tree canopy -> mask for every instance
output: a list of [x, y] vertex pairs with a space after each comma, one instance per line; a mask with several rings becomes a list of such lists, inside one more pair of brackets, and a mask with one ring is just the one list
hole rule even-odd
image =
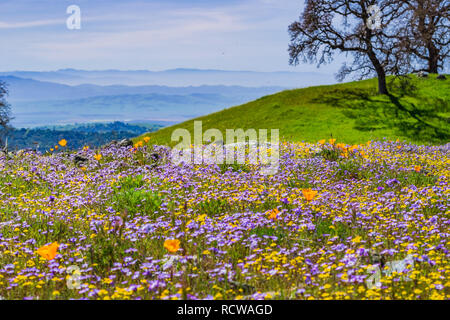
[[415, 71], [415, 64], [425, 61], [429, 63], [428, 68], [421, 68], [430, 72], [436, 72], [443, 64], [448, 55], [449, 34], [448, 18], [449, 4], [443, 5], [445, 1], [433, 0], [415, 0], [419, 9], [408, 0], [399, 1], [395, 0], [306, 0], [306, 4], [303, 12], [298, 21], [293, 22], [289, 27], [291, 41], [289, 46], [290, 64], [296, 65], [300, 62], [316, 63], [320, 65], [332, 62], [335, 53], [351, 54], [353, 58], [350, 62], [344, 64], [337, 75], [338, 80], [342, 80], [350, 74], [357, 74], [361, 80], [375, 74], [378, 78], [378, 92], [387, 95], [386, 74], [401, 75]]

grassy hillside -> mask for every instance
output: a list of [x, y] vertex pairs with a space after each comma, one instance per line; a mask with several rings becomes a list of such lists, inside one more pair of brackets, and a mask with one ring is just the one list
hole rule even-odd
[[171, 127], [167, 127], [153, 133], [144, 134], [152, 138], [153, 143], [173, 145], [178, 142], [171, 142], [171, 134], [175, 128], [186, 128], [192, 132], [194, 120], [203, 120], [203, 131], [214, 127], [225, 133], [226, 129], [250, 128], [261, 129], [278, 129], [283, 140], [312, 142], [332, 136], [340, 141], [348, 143], [358, 143], [370, 140], [379, 140], [385, 137], [389, 139], [398, 139], [419, 143], [447, 143], [450, 139], [449, 121], [450, 117], [450, 79], [442, 80], [436, 79], [436, 75], [432, 75], [428, 78], [421, 79], [410, 75], [408, 83], [392, 77], [388, 79], [391, 96], [385, 96], [376, 94], [376, 79], [325, 86], [312, 87], [286, 91], [263, 97], [255, 101], [191, 120]]

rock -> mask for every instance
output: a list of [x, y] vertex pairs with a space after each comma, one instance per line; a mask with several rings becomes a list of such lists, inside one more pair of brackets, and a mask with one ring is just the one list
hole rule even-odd
[[132, 140], [128, 139], [124, 139], [119, 141], [115, 140], [110, 141], [109, 143], [104, 146], [106, 147], [110, 147], [114, 146], [121, 147], [132, 147], [133, 145], [133, 144]]
[[234, 290], [235, 289], [242, 289], [244, 294], [250, 294], [254, 292], [256, 292], [256, 288], [252, 286], [245, 283], [229, 280], [228, 282]]
[[22, 149], [18, 151], [17, 150], [17, 155], [20, 156], [24, 155], [24, 154], [32, 152], [35, 152], [35, 150], [30, 148], [25, 148], [27, 149]]
[[248, 141], [243, 142], [239, 142], [228, 144], [226, 144], [225, 147], [229, 148], [245, 146], [252, 147], [257, 147], [258, 145], [258, 141], [256, 140], [250, 140]]
[[77, 165], [88, 161], [88, 159], [82, 156], [78, 155], [77, 154], [74, 158], [74, 160], [73, 160], [76, 166]]
[[418, 77], [421, 78], [427, 78], [428, 76], [428, 74], [423, 71], [419, 71], [417, 74]]
[[445, 75], [441, 74], [437, 76], [437, 79], [442, 80], [446, 80], [446, 79]]
[[150, 167], [153, 169], [158, 167], [159, 165], [159, 161], [161, 158], [161, 157], [158, 153], [154, 152], [150, 154], [149, 158], [151, 162]]
[[153, 153], [150, 155], [150, 159], [155, 162], [156, 162], [160, 159], [160, 155], [157, 153]]
[[119, 144], [116, 144], [120, 147], [132, 147], [133, 145], [133, 144], [132, 140], [128, 139], [124, 139], [117, 143]]
[[109, 142], [106, 146], [107, 147], [109, 147], [117, 144], [119, 142], [117, 140], [113, 140]]
[[223, 146], [224, 144], [225, 143], [221, 140], [217, 140], [219, 141], [210, 142], [209, 145]]
[[373, 251], [369, 253], [370, 259], [370, 263], [373, 264], [380, 264], [382, 268], [384, 266], [386, 262], [384, 256], [377, 252], [373, 252]]

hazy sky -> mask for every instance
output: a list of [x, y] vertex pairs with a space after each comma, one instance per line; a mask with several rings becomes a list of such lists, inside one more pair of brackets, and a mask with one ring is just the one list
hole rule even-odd
[[[303, 7], [303, 0], [113, 0], [1, 0], [0, 5], [0, 35], [2, 42], [0, 53], [0, 71], [23, 70], [53, 70], [61, 68], [96, 69], [141, 69], [160, 70], [183, 67], [188, 68], [270, 71], [280, 70], [303, 71], [317, 71], [315, 65], [289, 66], [287, 49], [289, 41], [287, 30], [289, 24], [298, 18]], [[67, 7], [74, 4], [81, 8], [81, 30], [69, 30], [65, 24], [69, 16], [66, 12]], [[321, 67], [320, 73], [336, 72], [337, 65]]]

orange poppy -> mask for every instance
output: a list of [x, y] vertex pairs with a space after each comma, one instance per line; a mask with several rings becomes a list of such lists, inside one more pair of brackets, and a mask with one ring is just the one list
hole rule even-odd
[[303, 195], [306, 199], [306, 200], [310, 201], [314, 199], [314, 198], [318, 192], [318, 191], [313, 190], [309, 189], [303, 189], [302, 191]]
[[67, 141], [64, 139], [63, 139], [59, 141], [59, 145], [63, 147], [65, 147], [67, 145]]
[[57, 242], [54, 242], [54, 243], [40, 247], [37, 251], [38, 254], [42, 257], [48, 260], [50, 260], [54, 259], [57, 254], [57, 252], [59, 245]]
[[278, 213], [279, 213], [278, 209], [274, 209], [270, 211], [269, 215], [269, 219], [276, 220], [277, 218]]
[[164, 243], [164, 248], [166, 248], [169, 252], [173, 253], [179, 250], [180, 246], [180, 241], [176, 239], [166, 239]]

